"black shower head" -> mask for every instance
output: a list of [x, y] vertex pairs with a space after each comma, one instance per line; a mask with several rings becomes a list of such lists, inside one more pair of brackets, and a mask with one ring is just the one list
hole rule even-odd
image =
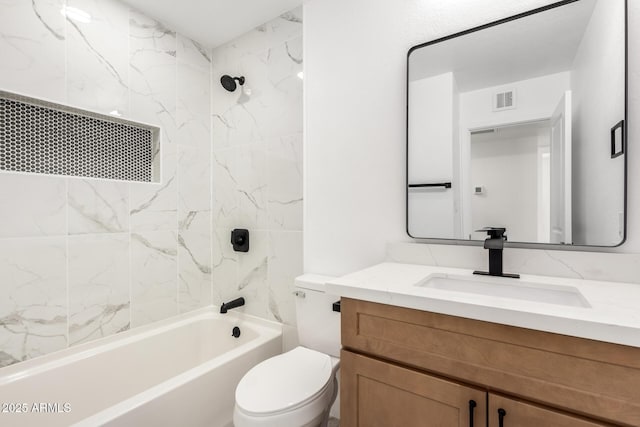
[[237, 81], [239, 85], [243, 85], [245, 81], [245, 79], [243, 76], [239, 77], [232, 77], [228, 75], [223, 75], [220, 80], [220, 81], [222, 85], [227, 91], [231, 92], [235, 91], [237, 87], [236, 82]]

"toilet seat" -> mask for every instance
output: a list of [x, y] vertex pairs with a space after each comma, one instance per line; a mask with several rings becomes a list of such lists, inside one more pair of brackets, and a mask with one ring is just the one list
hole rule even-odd
[[253, 416], [270, 416], [280, 413], [292, 411], [310, 403], [326, 392], [333, 377], [333, 366], [330, 356], [304, 347], [297, 347], [289, 352], [276, 356], [262, 362], [255, 366], [242, 378], [236, 390], [236, 407], [244, 413]]

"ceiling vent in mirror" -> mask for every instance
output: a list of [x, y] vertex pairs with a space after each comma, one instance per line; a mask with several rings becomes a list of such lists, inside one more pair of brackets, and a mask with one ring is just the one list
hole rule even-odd
[[498, 111], [516, 108], [516, 94], [515, 89], [510, 89], [503, 92], [495, 93], [493, 100], [493, 110]]

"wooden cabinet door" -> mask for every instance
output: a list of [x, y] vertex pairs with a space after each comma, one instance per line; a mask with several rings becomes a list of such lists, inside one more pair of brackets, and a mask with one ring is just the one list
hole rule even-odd
[[[488, 421], [489, 427], [595, 427], [611, 426], [612, 425], [577, 417], [571, 414], [552, 410], [491, 393], [488, 394], [489, 405], [489, 412]], [[504, 411], [503, 416], [502, 425], [500, 422], [500, 410]]]
[[[482, 427], [486, 427], [486, 392], [410, 369], [357, 354], [343, 349], [341, 355], [341, 427]], [[475, 406], [471, 414], [470, 401], [475, 401]]]

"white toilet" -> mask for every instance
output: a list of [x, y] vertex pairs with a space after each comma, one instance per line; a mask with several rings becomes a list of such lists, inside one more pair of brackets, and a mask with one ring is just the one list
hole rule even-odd
[[233, 423], [235, 427], [309, 427], [326, 426], [329, 416], [329, 412], [338, 392], [336, 375], [339, 365], [340, 337], [340, 314], [332, 310], [332, 304], [340, 299], [335, 296], [327, 295], [324, 291], [324, 283], [330, 278], [325, 276], [305, 275], [296, 279], [296, 298], [297, 322], [300, 346], [283, 354], [268, 359], [253, 367], [241, 380], [236, 389]]

